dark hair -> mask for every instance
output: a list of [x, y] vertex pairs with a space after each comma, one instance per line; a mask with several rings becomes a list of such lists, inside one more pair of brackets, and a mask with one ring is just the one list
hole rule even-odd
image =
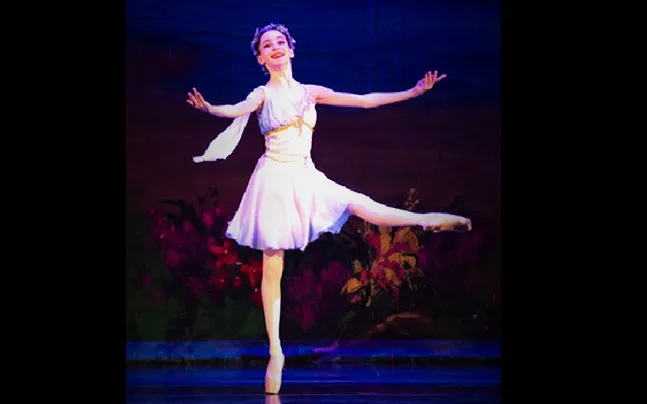
[[[295, 49], [295, 45], [296, 41], [289, 32], [288, 28], [282, 24], [271, 23], [261, 28], [257, 28], [253, 38], [251, 42], [251, 48], [254, 56], [258, 56], [260, 53], [259, 47], [260, 43], [260, 39], [263, 34], [269, 31], [277, 31], [284, 35], [287, 39], [289, 48]], [[261, 67], [263, 71], [267, 74], [268, 73], [266, 68], [263, 64]]]

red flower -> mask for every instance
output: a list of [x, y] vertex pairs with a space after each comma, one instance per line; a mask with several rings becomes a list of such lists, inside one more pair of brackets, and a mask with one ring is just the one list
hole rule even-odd
[[364, 235], [364, 237], [369, 247], [371, 247], [375, 248], [378, 252], [379, 253], [381, 249], [381, 244], [380, 235], [375, 233], [369, 232]]
[[[381, 267], [384, 268], [392, 269], [393, 271], [397, 271], [398, 269], [402, 269], [401, 265], [397, 262], [393, 261], [382, 261], [380, 264]], [[384, 273], [382, 270], [381, 272], [384, 274]]]
[[223, 261], [214, 260], [212, 263], [212, 269], [216, 271], [221, 269], [223, 265]]
[[251, 292], [250, 297], [253, 303], [257, 305], [258, 307], [262, 307], [262, 296], [260, 288], [256, 288]]
[[233, 251], [235, 247], [235, 242], [231, 239], [225, 239], [224, 241], [224, 245], [227, 251]]
[[239, 287], [242, 285], [243, 281], [239, 274], [234, 277], [233, 283], [234, 287], [238, 288]]
[[215, 222], [213, 213], [209, 211], [206, 211], [202, 212], [202, 219], [207, 228], [207, 229], [211, 229], [213, 226]]
[[221, 246], [214, 245], [210, 245], [209, 248], [209, 249], [215, 256], [223, 255], [227, 252], [226, 251], [225, 247]]
[[236, 264], [240, 261], [238, 256], [235, 251], [235, 244], [233, 240], [227, 239], [223, 242], [223, 246], [210, 246], [209, 249], [216, 257], [216, 262], [215, 267], [219, 268], [223, 265], [227, 265]]
[[263, 267], [262, 261], [256, 260], [254, 258], [250, 258], [247, 264], [252, 267], [260, 271], [262, 271]]
[[237, 254], [235, 253], [228, 253], [220, 258], [219, 260], [223, 260], [224, 262], [223, 261], [224, 264], [231, 265], [239, 263], [239, 258]]
[[250, 264], [243, 264], [241, 268], [241, 272], [245, 274], [247, 277], [250, 287], [255, 288], [260, 286], [262, 278], [262, 264], [260, 265], [255, 262], [251, 261], [250, 260]]
[[193, 226], [189, 220], [184, 220], [182, 230], [187, 233], [192, 233], [194, 230], [195, 232], [195, 227]]
[[218, 271], [218, 272], [212, 275], [211, 277], [211, 281], [214, 287], [218, 290], [222, 290], [226, 289], [228, 282], [228, 278], [229, 278], [228, 274], [224, 271]]
[[406, 252], [410, 250], [410, 248], [408, 244], [404, 243], [394, 243], [392, 246], [385, 254], [387, 257], [393, 254], [399, 253], [404, 251]]
[[171, 248], [166, 252], [165, 260], [165, 264], [168, 268], [173, 269], [177, 268], [180, 264], [182, 261], [182, 256], [175, 249]]

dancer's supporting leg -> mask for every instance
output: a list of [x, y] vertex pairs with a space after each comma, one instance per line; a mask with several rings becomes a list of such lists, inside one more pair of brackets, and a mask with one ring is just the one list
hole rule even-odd
[[470, 220], [460, 216], [443, 213], [433, 212], [423, 214], [395, 208], [379, 203], [366, 196], [358, 198], [349, 205], [349, 210], [355, 215], [375, 225], [382, 226], [422, 226], [425, 230], [436, 231], [443, 231], [447, 230], [456, 231], [470, 231], [472, 227]]
[[280, 390], [282, 373], [284, 360], [279, 333], [280, 316], [281, 306], [281, 283], [284, 261], [284, 250], [265, 250], [263, 253], [263, 270], [261, 288], [263, 306], [266, 329], [269, 341], [270, 349], [270, 360], [267, 367], [265, 379], [265, 392], [276, 394]]

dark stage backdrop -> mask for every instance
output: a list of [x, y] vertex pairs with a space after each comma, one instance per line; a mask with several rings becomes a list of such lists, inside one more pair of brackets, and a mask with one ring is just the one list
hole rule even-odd
[[[129, 0], [127, 4], [127, 35], [130, 48], [145, 43], [167, 49], [168, 60], [185, 56], [173, 54], [175, 49], [194, 54], [197, 59], [191, 68], [160, 84], [165, 90], [182, 93], [193, 85], [202, 89], [207, 98], [217, 103], [237, 101], [266, 79], [254, 59], [249, 45], [255, 29], [271, 22], [285, 23], [297, 40], [294, 64], [296, 78], [305, 83], [317, 83], [344, 91], [357, 92], [400, 90], [411, 87], [427, 69], [436, 69], [449, 75], [449, 81], [434, 90], [434, 96], [421, 99], [420, 103], [432, 105], [461, 102], [498, 104], [500, 91], [500, 12], [497, 1], [425, 1], [421, 0], [389, 1], [343, 0], [287, 1]], [[130, 60], [148, 56], [135, 53]]]
[[368, 111], [320, 107], [313, 153], [315, 164], [331, 178], [376, 200], [420, 211], [441, 209], [473, 217], [476, 230], [469, 234], [422, 234], [413, 229], [378, 229], [352, 219], [341, 235], [323, 237], [304, 252], [288, 252], [284, 282], [282, 336], [287, 339], [449, 338], [454, 339], [499, 338], [500, 129], [500, 7], [495, 1], [401, 1], [331, 0], [302, 1], [128, 0], [125, 80], [128, 208], [126, 337], [131, 341], [238, 339], [265, 338], [259, 288], [260, 276], [259, 253], [231, 244], [222, 238], [223, 225], [236, 207], [263, 146], [256, 122], [251, 121], [236, 152], [225, 162], [197, 165], [190, 162], [229, 121], [194, 112], [185, 104], [186, 92], [195, 85], [211, 103], [235, 103], [267, 79], [251, 54], [250, 43], [255, 29], [271, 22], [286, 24], [296, 40], [295, 79], [348, 92], [398, 91], [412, 87], [428, 69], [449, 75], [428, 93], [414, 100]]

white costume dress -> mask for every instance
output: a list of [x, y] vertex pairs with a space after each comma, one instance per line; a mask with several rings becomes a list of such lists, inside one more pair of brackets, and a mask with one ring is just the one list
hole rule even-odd
[[[313, 132], [317, 117], [314, 98], [304, 85], [305, 95], [295, 103], [282, 96], [277, 90], [261, 85], [266, 99], [257, 112], [259, 126], [265, 138], [265, 152], [259, 159], [237, 210], [226, 231], [226, 235], [242, 245], [262, 250], [269, 249], [303, 249], [325, 232], [338, 233], [350, 216], [348, 206], [352, 201], [367, 197], [332, 181], [316, 168], [310, 156]], [[212, 141], [204, 155], [194, 158], [194, 162], [213, 161], [228, 157], [237, 146], [250, 115], [246, 115], [235, 119], [228, 128]]]

